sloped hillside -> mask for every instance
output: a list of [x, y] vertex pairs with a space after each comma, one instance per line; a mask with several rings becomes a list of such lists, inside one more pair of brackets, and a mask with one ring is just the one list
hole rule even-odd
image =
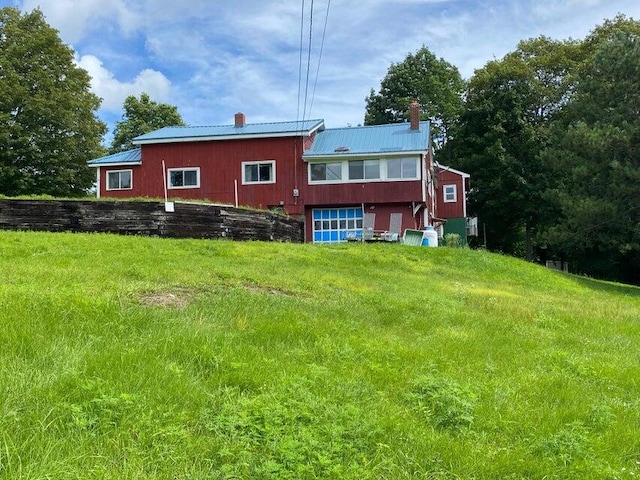
[[97, 235], [0, 232], [0, 478], [36, 479], [385, 479], [521, 478], [630, 479], [640, 476], [640, 288], [577, 278], [484, 251], [361, 244], [329, 246], [270, 243], [162, 239]]

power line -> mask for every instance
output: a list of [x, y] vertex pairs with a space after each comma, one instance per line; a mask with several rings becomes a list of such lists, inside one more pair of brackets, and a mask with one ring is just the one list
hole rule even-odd
[[330, 5], [331, 5], [331, 0], [328, 0], [323, 31], [322, 36], [321, 44], [317, 66], [316, 73], [312, 95], [309, 110], [309, 115], [310, 117], [313, 105], [319, 74], [323, 51], [324, 43], [325, 40], [328, 21]]
[[297, 108], [296, 122], [300, 121], [300, 102], [301, 94], [302, 72], [302, 55], [303, 49], [304, 27], [304, 20], [305, 4], [305, 0], [302, 0], [301, 16], [300, 27], [300, 39], [299, 60], [298, 83]]
[[[304, 48], [305, 12], [306, 0], [302, 0], [300, 27], [299, 65], [298, 76], [298, 95], [297, 114], [296, 121], [305, 121], [311, 114], [318, 82], [320, 69], [326, 36], [331, 0], [328, 0], [326, 9], [321, 42], [311, 96], [309, 99], [309, 86], [311, 74], [311, 58], [313, 49], [314, 7], [314, 0], [310, 1], [308, 42], [307, 49], [306, 69], [304, 91], [304, 99], [302, 99], [303, 52]], [[302, 119], [301, 116], [301, 103], [302, 105]]]
[[311, 0], [310, 14], [309, 31], [308, 51], [307, 56], [307, 67], [306, 74], [305, 93], [304, 97], [303, 120], [307, 119], [306, 118], [306, 110], [308, 94], [309, 84], [310, 68], [311, 60], [312, 44], [313, 22], [313, 16], [314, 0]]

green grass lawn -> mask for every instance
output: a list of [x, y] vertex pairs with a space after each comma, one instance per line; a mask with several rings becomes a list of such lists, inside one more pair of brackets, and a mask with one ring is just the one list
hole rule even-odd
[[361, 244], [327, 246], [269, 243], [243, 243], [90, 235], [0, 232], [0, 479], [630, 479], [640, 477], [640, 289], [566, 275], [503, 256], [473, 250]]

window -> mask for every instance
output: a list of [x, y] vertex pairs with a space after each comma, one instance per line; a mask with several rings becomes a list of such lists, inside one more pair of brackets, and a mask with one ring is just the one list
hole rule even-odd
[[168, 188], [200, 188], [200, 170], [197, 166], [196, 168], [191, 168], [169, 169], [168, 172], [169, 183]]
[[121, 170], [119, 171], [111, 171], [107, 172], [107, 190], [127, 190], [132, 189], [132, 170]]
[[396, 158], [387, 160], [387, 179], [417, 179], [418, 177], [417, 158]]
[[309, 165], [310, 171], [310, 182], [331, 181], [338, 181], [342, 180], [342, 162], [336, 162], [332, 163], [313, 163]]
[[443, 190], [444, 202], [447, 203], [456, 202], [457, 200], [457, 192], [456, 185], [443, 185]]
[[362, 239], [363, 217], [362, 208], [358, 207], [350, 207], [348, 208], [320, 209], [314, 209], [312, 213], [313, 219], [313, 242], [327, 243], [344, 242], [351, 239]]
[[353, 160], [345, 160], [330, 162], [309, 163], [308, 172], [308, 180], [310, 184], [319, 183], [343, 183], [367, 181], [391, 181], [420, 180], [419, 156], [412, 157], [388, 158]]
[[275, 183], [275, 161], [268, 161], [264, 162], [243, 162], [243, 184], [260, 183]]
[[358, 160], [349, 162], [349, 180], [374, 179], [380, 179], [380, 160]]

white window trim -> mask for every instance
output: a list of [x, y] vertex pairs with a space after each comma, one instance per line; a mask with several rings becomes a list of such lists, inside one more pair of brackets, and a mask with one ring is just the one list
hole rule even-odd
[[[384, 159], [370, 158], [359, 160], [354, 160], [347, 163], [347, 176], [346, 180], [350, 182], [370, 182], [374, 181], [376, 182], [383, 181], [384, 176], [383, 171], [383, 163], [385, 163]], [[349, 177], [350, 172], [349, 168], [353, 162], [357, 161], [362, 162], [362, 168], [363, 178], [356, 178], [353, 179]], [[377, 163], [377, 167], [379, 173], [379, 177], [369, 178], [364, 178], [367, 170], [367, 162], [372, 163]]]
[[[420, 166], [418, 157], [392, 157], [388, 158], [360, 158], [352, 160], [326, 160], [319, 162], [308, 162], [308, 183], [311, 185], [334, 184], [355, 183], [404, 182], [420, 180]], [[349, 179], [349, 161], [356, 161], [377, 160], [380, 162], [380, 178], [370, 179]], [[388, 178], [387, 161], [400, 159], [401, 158], [410, 158], [414, 160], [416, 165], [416, 177], [410, 178]], [[315, 163], [321, 163], [325, 164], [338, 163], [342, 163], [342, 180], [311, 180], [311, 165]]]
[[[320, 162], [308, 162], [308, 180], [309, 184], [328, 184], [345, 183], [345, 167], [344, 162], [340, 161], [324, 161]], [[341, 172], [341, 179], [337, 180], [312, 180], [312, 171], [311, 166], [315, 164], [323, 164], [327, 165], [332, 164], [340, 164]], [[348, 173], [348, 167], [347, 169], [347, 175]]]
[[[200, 188], [201, 180], [200, 171], [200, 167], [180, 167], [178, 168], [171, 168], [167, 169], [167, 189], [177, 190], [180, 189], [195, 189]], [[176, 171], [196, 171], [197, 180], [196, 185], [180, 186], [171, 186], [171, 173]]]
[[[443, 199], [444, 203], [453, 203], [457, 202], [457, 185], [453, 184], [446, 184], [448, 185], [443, 185]], [[447, 188], [450, 188], [449, 187], [453, 188], [453, 199], [447, 199]]]
[[[133, 190], [133, 170], [131, 169], [123, 169], [121, 170], [111, 170], [107, 171], [105, 189], [108, 191]], [[109, 188], [109, 176], [114, 173], [119, 173], [117, 174], [128, 172], [130, 173], [131, 185], [129, 188]]]
[[[383, 164], [381, 166], [384, 170], [385, 181], [415, 181], [420, 179], [420, 166], [419, 157], [391, 157], [384, 160]], [[403, 160], [408, 158], [414, 161], [416, 176], [414, 177], [398, 177], [388, 178], [388, 160]], [[401, 167], [401, 175], [402, 173], [402, 165]]]
[[[262, 161], [250, 161], [242, 162], [241, 168], [242, 172], [242, 185], [255, 185], [276, 184], [276, 160], [264, 160]], [[247, 181], [245, 174], [245, 167], [252, 165], [263, 165], [265, 164], [270, 164], [272, 171], [272, 180], [268, 181]]]

